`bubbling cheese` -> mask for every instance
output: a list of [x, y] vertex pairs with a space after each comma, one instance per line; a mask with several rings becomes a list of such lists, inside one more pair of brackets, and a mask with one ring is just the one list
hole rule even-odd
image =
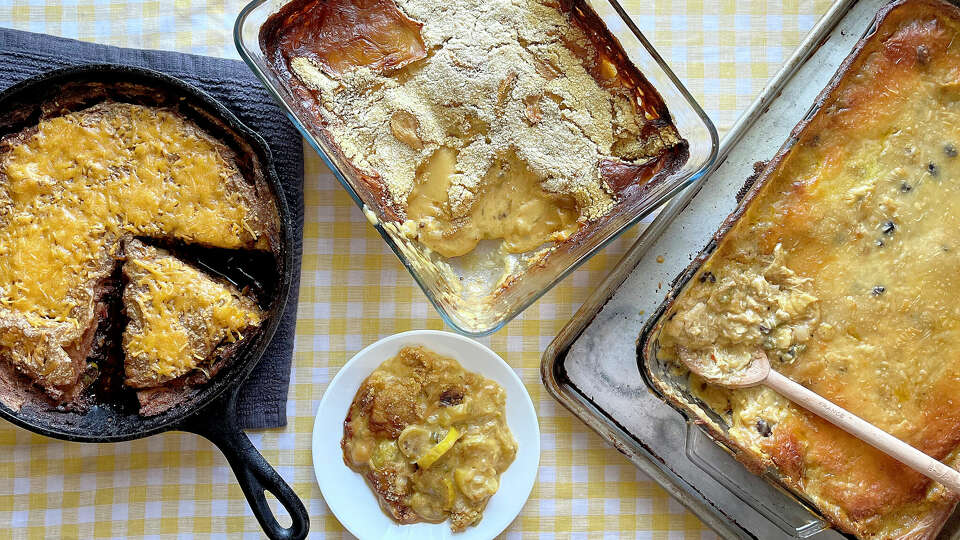
[[244, 180], [231, 150], [172, 110], [123, 103], [107, 102], [73, 113], [42, 120], [37, 126], [7, 137], [0, 144], [0, 355], [34, 378], [56, 398], [59, 392], [52, 388], [75, 384], [84, 359], [70, 359], [65, 351], [77, 343], [94, 320], [97, 283], [109, 276], [118, 257], [121, 239], [131, 236], [170, 237], [189, 242], [226, 248], [261, 247], [264, 231], [257, 221], [253, 188]]

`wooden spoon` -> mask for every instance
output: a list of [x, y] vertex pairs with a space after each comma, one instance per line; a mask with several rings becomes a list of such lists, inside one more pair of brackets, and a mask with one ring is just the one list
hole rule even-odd
[[761, 351], [754, 353], [750, 363], [745, 369], [735, 370], [731, 373], [718, 374], [715, 366], [701, 355], [695, 355], [680, 349], [678, 356], [689, 369], [711, 383], [732, 388], [741, 388], [764, 385], [801, 406], [922, 474], [940, 483], [955, 493], [960, 494], [960, 472], [922, 452], [786, 377], [771, 368], [767, 355]]

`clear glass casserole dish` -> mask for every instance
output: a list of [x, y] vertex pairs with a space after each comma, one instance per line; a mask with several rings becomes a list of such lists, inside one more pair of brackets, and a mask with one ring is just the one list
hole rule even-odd
[[718, 137], [715, 128], [704, 112], [646, 39], [616, 0], [585, 0], [585, 5], [596, 12], [628, 58], [659, 93], [679, 134], [688, 144], [689, 158], [667, 174], [658, 175], [648, 181], [639, 195], [620, 201], [604, 221], [575, 243], [563, 242], [545, 258], [537, 258], [528, 253], [517, 255], [506, 261], [508, 266], [520, 269], [505, 280], [503, 265], [489, 264], [493, 241], [484, 241], [472, 254], [446, 260], [421, 244], [405, 237], [385, 215], [378, 201], [364, 185], [362, 177], [312, 119], [299, 113], [298, 100], [276, 75], [260, 46], [261, 26], [287, 2], [275, 0], [254, 0], [241, 11], [236, 22], [234, 36], [239, 53], [285, 110], [293, 123], [322, 158], [411, 274], [445, 321], [459, 332], [475, 336], [486, 335], [499, 329], [572, 271], [629, 227], [652, 212], [677, 192], [703, 176], [716, 157]]

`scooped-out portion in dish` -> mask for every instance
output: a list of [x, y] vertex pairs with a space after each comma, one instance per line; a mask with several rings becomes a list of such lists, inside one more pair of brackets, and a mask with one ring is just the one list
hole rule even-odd
[[[336, 158], [360, 178], [358, 190], [378, 221], [397, 237], [423, 248], [444, 271], [467, 273], [472, 265], [494, 265], [502, 272], [489, 294], [537, 264], [558, 246], [583, 239], [625, 200], [637, 196], [652, 177], [678, 169], [687, 158], [687, 144], [678, 133], [663, 102], [590, 7], [582, 2], [546, 2], [535, 0], [373, 0], [293, 0], [263, 24], [259, 40], [275, 74], [292, 95], [312, 131], [335, 149]], [[477, 251], [485, 252], [477, 261], [462, 258]], [[449, 275], [450, 284], [460, 283], [462, 276]], [[477, 249], [485, 240], [497, 248]], [[451, 270], [447, 262], [467, 269]]]
[[478, 523], [489, 499], [498, 491], [500, 475], [512, 464], [517, 452], [517, 444], [508, 427], [505, 414], [506, 394], [499, 384], [478, 374], [464, 370], [455, 359], [442, 356], [421, 346], [408, 346], [379, 366], [361, 385], [345, 419], [342, 446], [345, 463], [353, 470], [363, 475], [388, 515], [401, 524], [450, 521], [450, 528], [456, 532]]
[[792, 362], [802, 352], [818, 324], [820, 315], [818, 298], [812, 294], [812, 280], [798, 275], [787, 266], [786, 253], [781, 244], [777, 244], [769, 256], [748, 255], [726, 262], [725, 267], [716, 271], [706, 270], [697, 282], [699, 286], [691, 288], [675, 305], [675, 313], [665, 324], [660, 343], [667, 351], [676, 351], [676, 356], [685, 361], [693, 360], [696, 364], [709, 368], [701, 374], [710, 379], [718, 380], [739, 375], [750, 366], [755, 355], [766, 355], [778, 365]]

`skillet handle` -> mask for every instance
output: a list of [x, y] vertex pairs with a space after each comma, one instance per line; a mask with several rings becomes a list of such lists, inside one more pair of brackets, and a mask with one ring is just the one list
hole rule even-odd
[[[212, 403], [180, 424], [177, 429], [201, 435], [217, 446], [227, 459], [257, 520], [268, 537], [277, 540], [299, 540], [305, 538], [309, 530], [309, 516], [302, 502], [292, 489], [258, 451], [238, 425], [236, 419], [236, 404], [238, 392], [233, 390], [218, 398]], [[278, 522], [267, 502], [265, 495], [266, 490], [272, 493], [280, 502], [293, 519], [290, 528], [283, 528]]]

